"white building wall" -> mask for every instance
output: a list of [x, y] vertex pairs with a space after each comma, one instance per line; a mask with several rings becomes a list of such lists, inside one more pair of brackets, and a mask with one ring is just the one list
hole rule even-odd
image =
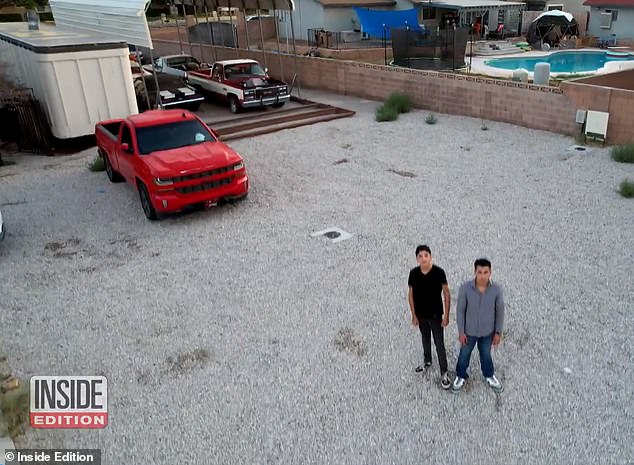
[[116, 118], [122, 118], [138, 112], [129, 61], [127, 48], [59, 53], [36, 53], [31, 50], [0, 39], [0, 61], [13, 64], [5, 69], [10, 72], [8, 77], [20, 86], [31, 88], [47, 114], [53, 136], [62, 139], [78, 137], [93, 134], [95, 124], [99, 121]]
[[[592, 7], [590, 15], [590, 20], [587, 34], [599, 37], [607, 37], [614, 34], [617, 39], [634, 39], [634, 8], [620, 7]], [[617, 21], [613, 21], [609, 29], [601, 28], [601, 13], [608, 11], [618, 11]]]

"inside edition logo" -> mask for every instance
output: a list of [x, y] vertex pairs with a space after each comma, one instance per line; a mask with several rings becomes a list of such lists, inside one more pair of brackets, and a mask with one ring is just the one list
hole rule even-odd
[[108, 424], [107, 401], [107, 380], [105, 376], [33, 376], [30, 380], [30, 423], [33, 428], [105, 428]]

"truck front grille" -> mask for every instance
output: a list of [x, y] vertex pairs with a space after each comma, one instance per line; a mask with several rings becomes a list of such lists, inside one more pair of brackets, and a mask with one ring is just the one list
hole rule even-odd
[[226, 173], [233, 170], [234, 165], [230, 165], [225, 167], [189, 175], [175, 177], [171, 178], [172, 182], [176, 183], [194, 180], [213, 176], [221, 174]]
[[178, 193], [183, 194], [188, 194], [210, 190], [226, 185], [231, 184], [235, 176], [231, 176], [226, 178], [205, 182], [199, 184], [190, 186], [178, 187], [175, 189]]

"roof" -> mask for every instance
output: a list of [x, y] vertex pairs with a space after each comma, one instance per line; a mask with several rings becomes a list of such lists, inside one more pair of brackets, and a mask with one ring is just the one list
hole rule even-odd
[[263, 9], [268, 10], [294, 10], [294, 0], [171, 0], [176, 5], [180, 5], [184, 3], [191, 6], [192, 2], [198, 7], [202, 9], [205, 5], [211, 11], [221, 7], [227, 8], [228, 7], [244, 10], [248, 9], [253, 10]]
[[568, 22], [572, 22], [574, 21], [574, 17], [572, 14], [558, 10], [551, 10], [553, 11], [549, 11], [542, 13], [533, 20], [533, 22], [545, 17], [564, 17]]
[[423, 5], [427, 5], [439, 8], [462, 10], [480, 10], [492, 8], [511, 9], [525, 9], [527, 3], [521, 2], [516, 2], [496, 0], [411, 0], [413, 4]]
[[71, 30], [42, 23], [39, 30], [28, 30], [23, 22], [16, 22], [12, 23], [0, 23], [0, 40], [20, 46], [37, 53], [58, 53], [101, 50], [123, 48], [129, 50], [125, 40], [121, 38], [115, 38], [97, 34]]
[[164, 110], [158, 109], [156, 110], [146, 111], [142, 113], [131, 115], [127, 118], [134, 126], [139, 127], [158, 125], [162, 124], [166, 124], [183, 120], [191, 120], [196, 119], [192, 113], [186, 110], [180, 109], [170, 109]]
[[626, 7], [630, 7], [634, 8], [634, 0], [587, 0], [583, 2], [583, 5], [592, 6], [607, 6]]
[[396, 0], [318, 0], [316, 1], [326, 7], [350, 7], [354, 6], [361, 7], [392, 6], [396, 4]]
[[88, 32], [118, 37], [130, 44], [152, 48], [152, 42], [145, 14], [151, 0], [87, 0], [49, 0], [54, 20], [57, 25], [82, 32]]
[[216, 62], [217, 63], [224, 65], [231, 65], [245, 63], [256, 63], [260, 64], [255, 60], [249, 59], [233, 59], [231, 60], [224, 60]]

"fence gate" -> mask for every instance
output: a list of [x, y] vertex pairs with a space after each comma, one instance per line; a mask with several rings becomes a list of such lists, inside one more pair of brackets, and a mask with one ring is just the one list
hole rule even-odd
[[50, 131], [48, 120], [39, 102], [35, 97], [31, 89], [13, 89], [0, 91], [0, 111], [4, 123], [0, 133], [0, 138], [7, 141], [16, 141], [19, 151], [25, 152], [40, 153], [47, 155], [53, 155], [53, 138]]

